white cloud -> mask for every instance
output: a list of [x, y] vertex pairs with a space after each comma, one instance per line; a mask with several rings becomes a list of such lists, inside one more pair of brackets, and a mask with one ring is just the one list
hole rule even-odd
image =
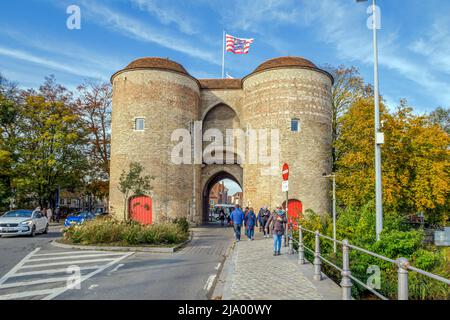
[[173, 1], [149, 0], [129, 0], [134, 4], [138, 6], [140, 10], [143, 10], [158, 18], [161, 23], [165, 25], [175, 24], [181, 32], [186, 34], [191, 35], [198, 33], [198, 31], [193, 22], [187, 16], [187, 14], [180, 11], [175, 7], [170, 5]]
[[[213, 54], [214, 50], [210, 48], [195, 46], [185, 39], [180, 39], [172, 35], [166, 34], [159, 28], [153, 27], [129, 16], [124, 15], [108, 7], [100, 5], [93, 1], [83, 1], [88, 17], [92, 21], [119, 32], [128, 37], [142, 41], [159, 45], [159, 46], [185, 54], [191, 57], [203, 60], [212, 64], [221, 65], [221, 60], [218, 54]], [[197, 43], [196, 39], [192, 39], [194, 43]]]
[[0, 29], [0, 34], [8, 37], [23, 46], [39, 50], [47, 53], [48, 60], [50, 57], [63, 59], [67, 64], [76, 65], [91, 70], [95, 70], [96, 73], [104, 75], [105, 80], [111, 73], [123, 66], [125, 62], [112, 56], [111, 54], [105, 55], [100, 54], [96, 51], [91, 50], [78, 46], [71, 42], [66, 42], [52, 38], [42, 34], [38, 35], [31, 32], [19, 32], [14, 30], [4, 29]]
[[[314, 28], [317, 38], [334, 47], [340, 59], [361, 62], [370, 66], [373, 62], [372, 32], [366, 28], [365, 21], [361, 28], [361, 14], [364, 14], [365, 6], [360, 7], [355, 3], [337, 2], [333, 0], [323, 0], [319, 1], [303, 1], [302, 22]], [[390, 32], [383, 30], [383, 38], [379, 37], [379, 61], [380, 65], [392, 70], [426, 90], [429, 96], [435, 97], [444, 103], [450, 103], [450, 93], [447, 82], [442, 81], [437, 72], [430, 72], [429, 61], [417, 61], [409, 55], [406, 49], [402, 47], [396, 32]], [[435, 59], [440, 58], [443, 65], [449, 59], [442, 56], [435, 56]], [[443, 38], [437, 36], [436, 43]], [[449, 46], [448, 41], [445, 46]]]
[[426, 58], [428, 63], [435, 69], [443, 71], [450, 75], [450, 19], [446, 18], [441, 18], [433, 24], [430, 30], [427, 30], [426, 35], [415, 41], [408, 48], [417, 54], [418, 54]]
[[77, 76], [93, 78], [98, 79], [104, 79], [103, 75], [93, 70], [81, 68], [78, 66], [72, 66], [66, 62], [59, 62], [42, 57], [36, 55], [25, 51], [14, 49], [2, 46], [0, 46], [0, 55], [3, 56], [24, 61], [42, 66], [49, 69], [66, 72]]

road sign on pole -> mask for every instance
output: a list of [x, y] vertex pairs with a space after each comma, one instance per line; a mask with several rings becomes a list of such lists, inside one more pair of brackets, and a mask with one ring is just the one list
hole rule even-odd
[[289, 188], [289, 184], [288, 180], [284, 181], [282, 183], [282, 192], [288, 192]]
[[284, 163], [282, 167], [282, 175], [283, 181], [287, 181], [289, 178], [289, 165], [286, 163]]
[[[286, 202], [285, 207], [286, 217], [289, 222], [288, 207], [288, 193], [289, 185], [288, 181], [289, 177], [289, 166], [287, 163], [283, 163], [282, 170], [282, 180], [283, 178], [282, 187], [282, 192], [286, 192]], [[285, 248], [287, 245], [287, 238], [288, 234], [286, 233], [289, 231], [285, 227], [284, 244]]]

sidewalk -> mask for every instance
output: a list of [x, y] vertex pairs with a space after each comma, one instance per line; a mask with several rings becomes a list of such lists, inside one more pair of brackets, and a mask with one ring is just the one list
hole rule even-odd
[[341, 288], [327, 277], [320, 281], [313, 281], [313, 268], [312, 264], [298, 265], [298, 254], [288, 255], [288, 248], [282, 247], [281, 256], [273, 256], [273, 239], [265, 239], [258, 233], [252, 243], [244, 236], [240, 242], [235, 244], [234, 253], [227, 259], [230, 259], [226, 276], [227, 280], [223, 292], [223, 300], [312, 300], [341, 300]]

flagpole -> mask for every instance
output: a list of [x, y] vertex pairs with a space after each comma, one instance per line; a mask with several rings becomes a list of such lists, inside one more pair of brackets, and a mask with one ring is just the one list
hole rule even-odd
[[225, 37], [225, 30], [223, 30], [223, 41], [222, 46], [223, 44], [222, 51], [222, 79], [224, 79], [225, 73], [224, 75], [225, 71], [225, 40], [226, 42]]

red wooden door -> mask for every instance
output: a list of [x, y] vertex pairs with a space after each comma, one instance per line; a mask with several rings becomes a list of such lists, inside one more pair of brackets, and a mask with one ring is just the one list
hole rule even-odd
[[147, 196], [139, 196], [131, 199], [129, 206], [130, 220], [138, 222], [144, 225], [148, 225], [152, 224], [152, 199]]
[[[288, 212], [289, 222], [293, 223], [294, 230], [297, 230], [298, 221], [303, 218], [303, 209], [302, 202], [298, 200], [294, 199], [290, 199], [288, 205]], [[285, 203], [284, 202], [283, 207], [285, 207]]]

